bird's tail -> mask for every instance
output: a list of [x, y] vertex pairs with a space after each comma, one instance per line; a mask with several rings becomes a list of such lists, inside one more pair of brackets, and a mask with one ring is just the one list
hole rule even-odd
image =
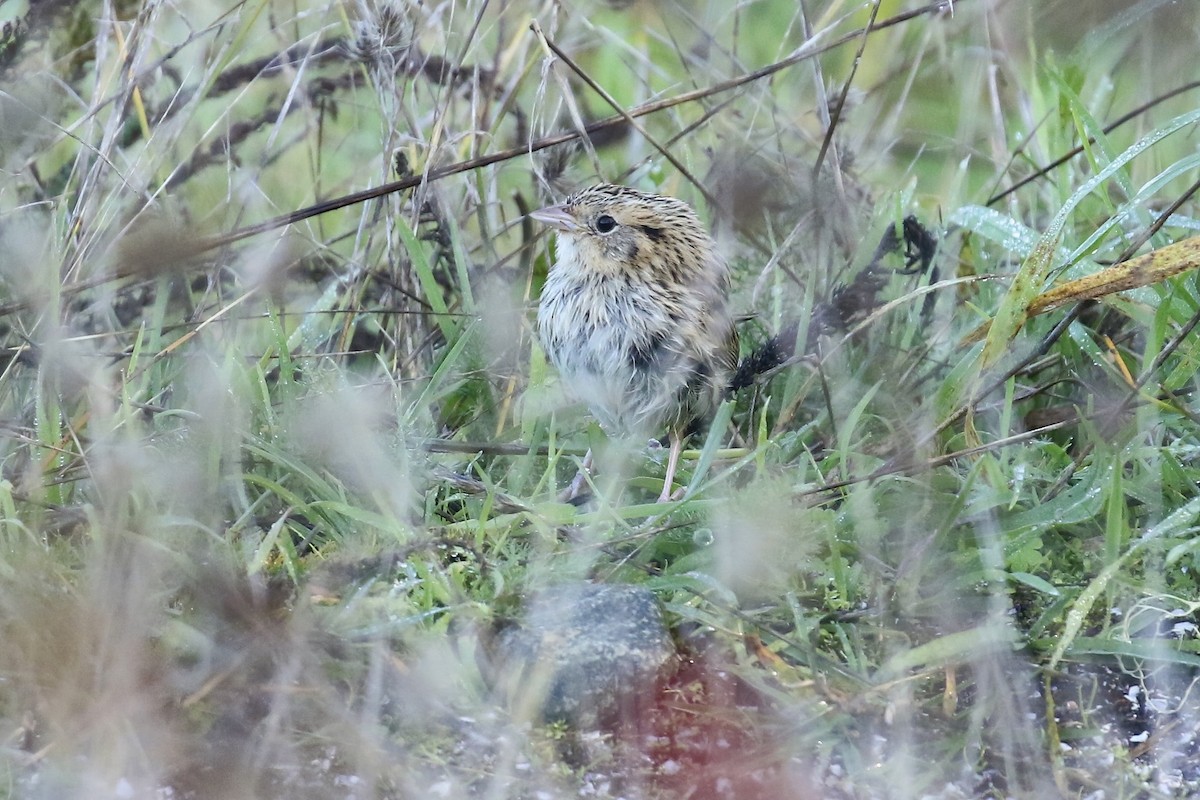
[[[870, 262], [851, 282], [834, 290], [830, 298], [813, 309], [803, 344], [798, 347], [799, 322], [792, 322], [741, 360], [726, 390], [727, 396], [757, 382], [760, 377], [791, 361], [812, 353], [820, 336], [846, 330], [857, 321], [867, 316], [879, 306], [879, 294], [891, 272], [881, 266], [882, 258], [891, 253], [902, 252], [906, 262], [900, 274], [915, 274], [930, 270], [939, 242], [938, 237], [913, 216], [907, 216], [901, 225], [887, 228]], [[932, 311], [927, 301], [923, 314]]]

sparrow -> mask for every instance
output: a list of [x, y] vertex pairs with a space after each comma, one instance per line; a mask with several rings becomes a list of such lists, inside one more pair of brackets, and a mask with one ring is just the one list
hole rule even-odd
[[538, 303], [537, 328], [540, 343], [571, 394], [583, 400], [608, 434], [624, 437], [660, 437], [665, 428], [671, 444], [660, 502], [670, 500], [679, 457], [686, 439], [710, 416], [724, 396], [737, 363], [738, 339], [729, 305], [730, 270], [693, 208], [681, 200], [613, 184], [599, 184], [575, 193], [559, 204], [532, 212], [529, 216], [556, 231], [556, 254]]

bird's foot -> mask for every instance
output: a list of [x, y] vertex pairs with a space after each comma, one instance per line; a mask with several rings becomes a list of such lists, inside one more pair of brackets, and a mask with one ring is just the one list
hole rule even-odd
[[581, 467], [567, 488], [561, 491], [557, 498], [559, 502], [580, 506], [592, 498], [592, 494], [588, 486], [588, 480], [589, 472]]
[[680, 486], [671, 491], [671, 485], [664, 485], [657, 502], [661, 503], [670, 502], [676, 502], [682, 500], [686, 495], [688, 490], [688, 486]]
[[589, 484], [588, 480], [591, 474], [593, 462], [593, 453], [589, 448], [576, 474], [567, 488], [560, 492], [557, 498], [559, 502], [580, 506], [590, 500], [592, 495], [589, 489]]

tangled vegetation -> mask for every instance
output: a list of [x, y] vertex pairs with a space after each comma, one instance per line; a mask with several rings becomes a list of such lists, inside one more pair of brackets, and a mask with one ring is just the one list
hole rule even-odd
[[[652, 798], [1185, 797], [1197, 793], [1200, 419], [1191, 403], [1200, 359], [1197, 219], [1200, 10], [1159, 0], [879, 2], [486, 0], [31, 2], [0, 5], [0, 468], [0, 794], [13, 797], [645, 797]], [[632, 453], [628, 486], [598, 485], [589, 503], [560, 503], [559, 491], [605, 437], [545, 363], [530, 322], [554, 245], [524, 214], [600, 179], [692, 201], [731, 263], [742, 344], [741, 387], [683, 459], [684, 498], [654, 503], [664, 470], [657, 451]], [[671, 632], [676, 664], [637, 714], [610, 727], [548, 722], [494, 692], [488, 648], [540, 590], [578, 582], [637, 585], [654, 592]]]

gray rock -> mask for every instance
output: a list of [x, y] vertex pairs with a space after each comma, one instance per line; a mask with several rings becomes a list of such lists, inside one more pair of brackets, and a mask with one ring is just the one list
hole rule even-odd
[[570, 584], [543, 590], [528, 603], [522, 620], [497, 632], [492, 642], [492, 679], [516, 715], [577, 724], [612, 724], [639, 716], [653, 704], [657, 681], [666, 675], [676, 652], [654, 593], [632, 585]]

